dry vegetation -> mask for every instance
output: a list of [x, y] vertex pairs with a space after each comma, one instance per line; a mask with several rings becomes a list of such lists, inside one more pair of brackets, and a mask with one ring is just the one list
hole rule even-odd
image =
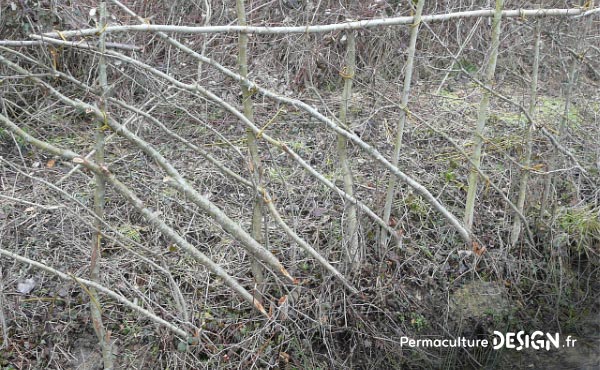
[[[200, 86], [242, 112], [241, 84], [213, 66], [199, 62], [155, 32], [106, 33], [108, 90], [103, 95], [96, 36], [87, 37], [90, 47], [50, 43], [17, 46], [10, 41], [35, 41], [30, 34], [97, 27], [96, 1], [19, 1], [0, 2], [0, 197], [0, 267], [1, 369], [102, 368], [102, 353], [89, 308], [98, 306], [116, 358], [116, 369], [272, 368], [293, 369], [492, 368], [504, 365], [584, 368], [598, 364], [598, 297], [600, 277], [600, 72], [599, 13], [586, 17], [517, 17], [503, 19], [497, 65], [483, 140], [484, 152], [470, 244], [419, 192], [400, 181], [394, 196], [389, 224], [401, 241], [380, 244], [382, 228], [360, 208], [357, 239], [364, 253], [358, 266], [347, 262], [346, 218], [351, 203], [312, 175], [288, 154], [293, 151], [331, 183], [344, 189], [335, 132], [300, 106], [282, 102], [251, 88], [262, 188], [254, 187], [246, 127], [239, 117], [193, 87]], [[474, 131], [490, 46], [491, 18], [467, 18], [422, 24], [416, 46], [415, 65], [398, 168], [425, 187], [450, 212], [462, 220], [467, 192]], [[344, 32], [249, 35], [249, 80], [281, 96], [303, 101], [335, 123], [341, 106], [347, 38]], [[390, 159], [394, 148], [411, 26], [357, 29], [354, 85], [348, 109], [349, 131]], [[246, 0], [247, 23], [256, 26], [294, 26], [413, 15], [407, 1], [304, 1], [294, 10], [295, 1]], [[400, 337], [484, 337], [494, 331], [522, 330], [566, 333], [581, 339], [576, 352], [531, 353], [401, 348]], [[235, 1], [128, 1], [121, 2], [154, 25], [236, 25]], [[245, 242], [195, 202], [191, 190], [182, 195], [176, 177], [164, 167], [165, 160], [195, 192], [221, 209], [240, 228], [250, 233], [254, 198], [264, 199], [261, 245], [284, 265], [294, 282], [265, 261], [264, 280], [258, 283]], [[382, 215], [390, 171], [353, 140], [347, 146], [354, 179], [354, 196], [376, 214]], [[99, 297], [77, 278], [90, 279], [90, 248], [99, 223], [94, 216], [95, 175], [116, 178], [142, 201], [146, 216], [108, 179], [103, 216], [99, 283], [145, 311], [141, 312], [99, 290]], [[237, 73], [238, 33], [170, 34], [177, 41]], [[256, 309], [223, 278], [215, 275], [158, 225], [159, 220], [210, 259], [262, 303], [267, 317]], [[530, 166], [523, 166], [537, 22], [542, 21], [539, 74]], [[529, 229], [512, 246], [511, 233], [516, 214], [507, 201], [517, 204], [521, 175], [530, 172], [523, 213]], [[305, 252], [266, 208], [271, 201], [287, 225], [343, 275], [345, 282]], [[445, 14], [478, 9], [471, 1], [426, 2], [423, 14]], [[79, 160], [93, 151], [100, 129], [106, 136], [104, 167], [87, 167]], [[564, 1], [506, 1], [505, 9], [569, 8]], [[109, 24], [140, 24], [136, 18], [108, 0]], [[16, 257], [21, 256], [66, 273], [64, 279]], [[83, 103], [109, 112], [104, 122]], [[157, 323], [145, 313], [152, 313], [172, 326]], [[127, 127], [130, 137], [115, 128], [114, 123]], [[49, 145], [77, 154], [51, 152]], [[44, 141], [45, 150], [31, 141], [30, 137]], [[205, 157], [207, 152], [222, 168]]]

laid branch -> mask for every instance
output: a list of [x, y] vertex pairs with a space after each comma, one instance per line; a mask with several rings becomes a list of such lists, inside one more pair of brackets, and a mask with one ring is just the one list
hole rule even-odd
[[212, 156], [212, 155], [202, 148], [194, 144], [188, 140], [174, 132], [167, 127], [159, 120], [150, 114], [127, 103], [121, 100], [110, 97], [108, 100], [123, 107], [123, 108], [140, 115], [162, 130], [166, 135], [179, 141], [192, 150], [200, 155], [207, 160], [218, 169], [223, 174], [230, 177], [248, 187], [253, 187], [253, 183], [234, 172], [220, 161]]
[[[314, 108], [299, 100], [278, 95], [242, 77], [214, 61], [199, 54], [187, 47], [172, 39], [168, 41], [203, 62], [206, 62], [217, 68], [228, 76], [236, 80], [247, 84], [250, 90], [254, 90], [283, 103], [289, 104], [305, 111], [310, 115], [324, 123], [331, 129], [355, 143], [390, 170], [394, 174], [420, 194], [437, 210], [444, 215], [459, 232], [464, 241], [470, 244], [470, 235], [453, 215], [442, 206], [428, 190], [396, 167], [392, 166], [378, 151], [363, 141], [355, 134], [340, 127], [334, 122], [321, 114]], [[350, 195], [338, 188], [307, 163], [291, 149], [280, 142], [273, 139], [245, 118], [243, 114], [232, 106], [198, 84], [191, 85], [185, 84], [162, 72], [143, 63], [118, 53], [111, 51], [110, 55], [139, 67], [169, 81], [177, 86], [190, 91], [196, 90], [233, 114], [245, 124], [250, 126], [256, 134], [262, 133], [261, 137], [282, 149], [304, 168], [323, 184], [357, 206], [393, 236], [399, 238], [395, 231], [369, 208]], [[49, 42], [58, 42], [62, 40], [53, 40]]]
[[[244, 124], [249, 125], [255, 134], [259, 135], [273, 145], [277, 146], [288, 154], [315, 178], [324, 185], [335, 192], [341, 197], [358, 207], [381, 227], [383, 228], [401, 244], [400, 236], [385, 222], [368, 207], [357, 199], [340, 189], [333, 183], [327, 179], [305, 161], [291, 149], [284, 144], [276, 140], [265, 134], [236, 109], [205, 89], [197, 85], [187, 85], [178, 81], [170, 76], [138, 61], [118, 53], [114, 53], [115, 57], [138, 66], [162, 78], [164, 78], [178, 86], [189, 91], [198, 91], [226, 109], [240, 119]], [[205, 57], [186, 46], [164, 33], [159, 32], [158, 35], [172, 45], [196, 58], [200, 62], [208, 64], [216, 68], [226, 75], [238, 81], [243, 83], [252, 91], [256, 85], [213, 60]], [[138, 18], [138, 20], [143, 21], [143, 19], [117, 0], [110, 0], [129, 14]], [[43, 38], [45, 41], [56, 44], [66, 45], [63, 40]], [[41, 37], [33, 34], [32, 37], [41, 39]], [[263, 91], [266, 89], [259, 88]]]
[[282, 218], [274, 204], [273, 200], [265, 191], [263, 194], [267, 206], [272, 216], [282, 229], [303, 249], [307, 252], [321, 265], [343, 283], [346, 288], [354, 294], [358, 293], [358, 291], [344, 276], [323, 257], [309, 244], [292, 230]]
[[[452, 226], [456, 229], [467, 244], [471, 243], [471, 236], [456, 217], [452, 214], [422, 185], [401, 171], [387, 160], [375, 149], [361, 139], [357, 135], [338, 126], [334, 121], [329, 119], [307, 104], [299, 100], [283, 96], [264, 88], [232, 71], [213, 60], [198, 53], [163, 33], [158, 35], [167, 40], [170, 44], [187, 53], [195, 58], [216, 68], [227, 76], [247, 85], [250, 90], [258, 92], [277, 101], [291, 105], [306, 112], [311, 116], [324, 123], [332, 130], [345, 137], [359, 146], [401, 180], [410, 186], [449, 221]], [[180, 82], [168, 75], [137, 61], [112, 51], [111, 55], [139, 66], [178, 85], [183, 88], [190, 90], [191, 86]], [[232, 107], [201, 86], [193, 85], [197, 90], [214, 101], [224, 102], [219, 104], [234, 114], [246, 124], [252, 124], [243, 120], [243, 116]], [[392, 235], [396, 234], [385, 222], [371, 212], [366, 213]], [[309, 169], [303, 165], [313, 175], [318, 172]], [[325, 184], [324, 179], [321, 175], [318, 179]], [[349, 200], [350, 196], [345, 193], [344, 199]], [[286, 152], [292, 153], [291, 149], [286, 148]], [[341, 194], [341, 190], [336, 190], [337, 194]], [[53, 38], [51, 42], [60, 41]], [[300, 156], [293, 156], [295, 160]], [[263, 133], [262, 137], [268, 138]]]
[[[126, 236], [120, 231], [95, 214], [93, 210], [89, 208], [78, 199], [59, 187], [41, 178], [34, 176], [23, 171], [14, 164], [0, 156], [0, 161], [6, 164], [19, 174], [32, 180], [38, 182], [60, 194], [64, 198], [75, 203], [95, 220], [102, 223], [102, 228], [113, 233], [114, 236], [102, 230], [102, 237], [111, 241], [128, 252], [134, 255], [136, 259], [163, 273], [167, 278], [171, 284], [173, 297], [184, 320], [189, 321], [187, 310], [183, 296], [171, 273], [167, 268], [160, 265], [144, 255], [133, 250], [132, 245], [144, 251], [156, 258], [160, 259], [164, 257], [153, 251], [144, 245]], [[91, 229], [95, 227], [83, 217], [80, 213], [73, 210], [73, 207], [66, 208], [70, 211]]]
[[[142, 116], [161, 129], [168, 135], [178, 140], [207, 159], [225, 174], [238, 181], [242, 184], [267, 197], [265, 188], [259, 187], [255, 187], [252, 182], [238, 175], [225, 166], [203, 149], [190, 142], [166, 127], [161, 121], [144, 111], [115, 98], [109, 98], [108, 100], [121, 106], [126, 109]], [[355, 293], [357, 290], [348, 283], [340, 272], [338, 271], [324, 258], [305, 241], [299, 238], [283, 220], [272, 204], [269, 204], [269, 209], [278, 223], [282, 224], [284, 231], [321, 264], [324, 268], [333, 273], [351, 292]], [[61, 72], [57, 72], [57, 76], [63, 78], [75, 84], [86, 91], [93, 93], [100, 93], [71, 76], [65, 74]], [[347, 200], [352, 202], [365, 212], [375, 217], [377, 217], [368, 207], [354, 198], [351, 198]], [[328, 186], [334, 190], [339, 190], [334, 184], [313, 170], [315, 174], [321, 176]], [[271, 138], [267, 135], [263, 133], [263, 137], [281, 148], [283, 144]], [[299, 157], [297, 157], [306, 166], [311, 167]], [[388, 231], [395, 235], [394, 229], [388, 228]], [[111, 226], [105, 223], [106, 228]], [[118, 232], [110, 228], [114, 232]]]
[[[259, 86], [255, 83], [244, 78], [213, 61], [199, 54], [179, 43], [171, 42], [178, 45], [178, 48], [187, 52], [191, 55], [216, 67], [230, 77], [247, 85], [250, 90], [255, 90], [266, 96], [283, 103], [291, 105], [306, 112], [318, 120], [326, 124], [329, 128], [358, 145], [393, 174], [411, 187], [419, 194], [435, 209], [444, 216], [459, 233], [461, 237], [468, 245], [471, 241], [470, 234], [455, 216], [448, 211], [427, 189], [415, 180], [394, 166], [374, 148], [365, 142], [352, 132], [345, 130], [310, 106], [299, 100], [282, 96]], [[223, 101], [198, 84], [191, 85], [183, 83], [164, 73], [143, 63], [113, 51], [108, 51], [107, 54], [142, 68], [173, 83], [182, 88], [191, 91], [195, 90], [215, 101]], [[232, 113], [237, 112], [236, 116], [246, 124], [253, 124], [245, 119], [242, 114], [229, 105], [230, 109], [220, 103], [224, 107]], [[45, 39], [49, 42], [61, 44], [63, 40]], [[384, 221], [375, 220], [383, 227], [389, 227]], [[261, 132], [257, 127], [255, 133]], [[288, 147], [286, 152], [291, 152]], [[348, 196], [343, 197], [349, 200]], [[391, 231], [392, 235], [396, 233]], [[35, 35], [31, 37], [39, 37]], [[261, 136], [266, 138], [264, 134]]]
[[[267, 317], [268, 315], [261, 303], [253, 298], [254, 297], [221, 267], [197, 249], [159, 218], [157, 214], [145, 206], [143, 201], [128, 187], [117, 179], [106, 167], [102, 167], [89, 160], [85, 160], [79, 155], [69, 150], [59, 148], [46, 142], [37, 139], [24, 131], [2, 114], [0, 114], [0, 122], [13, 133], [21, 138], [26, 142], [40, 149], [74, 162], [81, 164], [88, 169], [95, 173], [103, 173], [107, 182], [111, 184], [115, 189], [119, 193], [132, 204], [135, 209], [151, 224], [178, 246], [189, 254], [201, 264], [208, 268], [208, 270], [219, 277], [245, 300]], [[0, 55], [0, 62], [4, 62]]]
[[[391, 228], [365, 204], [344, 192], [327, 179], [290, 148], [283, 143], [271, 137], [244, 116], [244, 114], [208, 90], [197, 84], [186, 84], [146, 64], [134, 59], [118, 53], [107, 53], [110, 55], [122, 61], [129, 63], [166, 80], [178, 87], [194, 93], [199, 93], [206, 97], [234, 115], [243, 123], [252, 129], [254, 133], [279, 148], [290, 156], [314, 177], [323, 184], [351, 203], [355, 204], [364, 212], [382, 227], [397, 238], [396, 232]], [[221, 67], [233, 76], [239, 77], [238, 81], [243, 81], [248, 84], [247, 79], [243, 79], [238, 75], [222, 66]], [[46, 37], [46, 41], [60, 44], [63, 40], [47, 39]], [[308, 105], [292, 99], [293, 101], [308, 107]], [[336, 125], [323, 116], [321, 117], [334, 125]], [[257, 86], [250, 83], [249, 86]], [[187, 49], [194, 53], [192, 49]], [[353, 136], [359, 140], [357, 136]], [[347, 131], [342, 129], [345, 133]]]
[[[272, 200], [264, 188], [260, 187], [256, 188], [253, 183], [232, 172], [230, 169], [221, 165], [224, 169], [225, 173], [246, 186], [263, 195], [267, 204], [269, 210], [276, 221], [288, 235], [321, 264], [326, 269], [342, 282], [351, 292], [356, 293], [357, 291], [344, 277], [340, 272], [336, 269], [311, 246], [306, 241], [301, 238], [283, 221]], [[174, 133], [163, 125], [160, 121], [144, 112], [115, 99], [114, 101], [144, 116], [153, 122], [158, 126], [164, 129], [166, 133], [178, 139], [193, 150], [198, 151], [201, 155], [205, 155], [212, 160], [216, 161], [215, 165], [220, 165], [220, 163], [202, 149], [191, 143], [187, 140]]]
[[[206, 213], [212, 217], [221, 227], [242, 243], [242, 246], [255, 256], [283, 275], [291, 282], [295, 282], [295, 280], [287, 271], [275, 256], [269, 251], [257, 242], [236, 223], [227, 216], [224, 212], [205, 197], [191, 187], [183, 177], [162, 155], [146, 142], [120, 124], [106, 113], [96, 107], [77, 100], [70, 99], [40, 79], [32, 78], [37, 82], [45, 87], [62, 102], [89, 114], [94, 114], [98, 119], [102, 119], [107, 126], [130, 141], [138, 147], [147, 155], [153, 159], [171, 177], [178, 183], [178, 188], [182, 191], [196, 204]], [[28, 73], [26, 70], [0, 56], [0, 62], [24, 74]]]
[[[0, 40], [0, 46], [11, 47], [43, 46], [48, 44], [43, 40]], [[130, 51], [139, 51], [143, 49], [142, 47], [134, 45], [111, 42], [106, 42], [105, 47], [109, 49], [118, 49]], [[91, 42], [83, 40], [77, 41], [66, 41], [73, 46], [95, 50], [97, 49], [97, 45]]]
[[42, 205], [24, 200], [24, 199], [15, 198], [7, 195], [0, 194], [0, 198], [6, 199], [12, 201], [39, 208], [43, 210], [53, 210], [61, 208], [65, 208], [64, 207], [63, 205], [51, 206]]
[[[173, 324], [157, 316], [151, 312], [130, 301], [121, 295], [107, 288], [96, 282], [88, 280], [68, 274], [62, 272], [49, 266], [44, 264], [19, 255], [0, 247], [0, 254], [13, 259], [27, 264], [55, 275], [61, 279], [67, 281], [73, 281], [81, 285], [95, 289], [98, 291], [103, 293], [129, 308], [139, 313], [156, 324], [164, 326], [175, 334], [185, 339], [192, 338], [192, 335], [184, 330]], [[0, 121], [4, 117], [0, 114]]]
[[[147, 24], [111, 26], [105, 28], [104, 33], [145, 32], [161, 32], [191, 34], [216, 33], [237, 33], [241, 32], [251, 34], [298, 34], [325, 33], [337, 31], [363, 29], [391, 26], [413, 25], [415, 17], [411, 16], [403, 16], [378, 19], [373, 19], [324, 25], [312, 25], [288, 27], [250, 26], [236, 26], [232, 25], [222, 26], [202, 26], [198, 27], [190, 26], [156, 25]], [[571, 9], [528, 9], [506, 10], [500, 15], [505, 18], [526, 17], [571, 16], [594, 13], [580, 8]], [[421, 21], [430, 23], [446, 21], [457, 19], [494, 17], [494, 9], [481, 10], [458, 12], [446, 14], [424, 15]], [[98, 31], [95, 27], [86, 29], [48, 32], [42, 35], [46, 37], [65, 38], [77, 36], [89, 36], [96, 35]]]

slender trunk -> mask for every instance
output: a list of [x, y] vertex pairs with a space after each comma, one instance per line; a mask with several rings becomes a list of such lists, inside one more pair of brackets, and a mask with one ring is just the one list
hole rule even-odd
[[[341, 221], [344, 232], [343, 242], [346, 249], [346, 261], [353, 269], [357, 268], [363, 256], [359, 246], [358, 233], [358, 228], [357, 209], [356, 205], [350, 202], [346, 202], [345, 215], [346, 213], [345, 222]], [[354, 31], [347, 32], [347, 46], [346, 65], [340, 73], [344, 81], [344, 85], [339, 115], [339, 119], [342, 126], [349, 130], [351, 129], [348, 124], [347, 115], [348, 107], [351, 101], [352, 87], [355, 70], [355, 62], [356, 52]], [[344, 191], [350, 196], [354, 197], [354, 187], [352, 171], [348, 157], [347, 140], [344, 136], [337, 134], [337, 150], [339, 162], [341, 167], [344, 186]]]
[[[568, 81], [563, 95], [565, 101], [564, 110], [559, 122], [559, 128], [557, 138], [558, 142], [560, 143], [565, 134], [568, 121], [568, 115], [571, 105], [573, 87], [575, 84], [577, 73], [577, 66], [578, 62], [576, 58], [574, 58], [569, 68], [568, 77]], [[548, 169], [549, 174], [546, 176], [540, 211], [540, 220], [544, 219], [553, 201], [551, 194], [554, 187], [554, 176], [552, 171], [560, 166], [560, 159], [558, 156], [554, 156], [549, 162]]]
[[[246, 137], [248, 148], [250, 155], [248, 166], [251, 172], [252, 178], [257, 190], [261, 185], [261, 166], [257, 143], [256, 142], [257, 138], [252, 130], [247, 129], [246, 133]], [[251, 230], [251, 235], [258, 243], [262, 244], [263, 240], [262, 227], [263, 216], [262, 201], [261, 195], [257, 192], [254, 197], [253, 204], [253, 212]], [[248, 34], [242, 32], [239, 36], [239, 46], [238, 63], [240, 76], [247, 78], [248, 74], [248, 59], [247, 54]], [[252, 93], [245, 84], [240, 84], [242, 89], [243, 109], [244, 115], [249, 121], [254, 122], [253, 114]], [[252, 257], [251, 268], [259, 293], [262, 289], [262, 284], [264, 280], [263, 268], [257, 260]], [[244, 0], [236, 0], [236, 6], [239, 26], [247, 26]]]
[[[519, 192], [516, 206], [519, 212], [523, 213], [529, 176], [529, 169], [531, 164], [532, 148], [532, 139], [533, 127], [532, 122], [528, 121], [524, 134], [524, 149], [525, 147], [524, 157], [522, 162], [523, 168], [519, 186]], [[529, 113], [532, 118], [535, 116], [535, 110], [537, 98], [538, 75], [540, 55], [541, 33], [541, 20], [537, 20], [534, 50], [534, 55], [532, 77], [530, 97], [529, 108]], [[511, 245], [515, 246], [519, 238], [521, 231], [521, 218], [515, 217], [511, 234]]]
[[[474, 216], [474, 209], [478, 186], [478, 172], [481, 162], [483, 143], [483, 135], [488, 115], [488, 111], [491, 93], [485, 88], [482, 93], [482, 98], [479, 106], [476, 127], [473, 137], [474, 145], [474, 151], [472, 155], [472, 161], [475, 168], [471, 168], [468, 178], [468, 188], [464, 219], [464, 225], [468, 232], [472, 232]], [[504, 6], [504, 0], [496, 0], [496, 5], [492, 28], [492, 42], [490, 54], [486, 70], [485, 78], [483, 82], [487, 88], [491, 90], [495, 72], [499, 46], [502, 10]]]
[[[410, 37], [407, 63], [405, 69], [404, 83], [401, 101], [401, 105], [403, 109], [400, 113], [399, 122], [393, 155], [391, 162], [393, 166], [397, 167], [402, 146], [403, 135], [407, 117], [406, 110], [408, 103], [414, 67], [414, 62], [416, 51], [416, 45], [421, 19], [422, 12], [425, 0], [419, 0], [418, 2]], [[383, 214], [383, 221], [389, 224], [392, 206], [396, 188], [397, 180], [395, 176], [391, 175], [389, 180]], [[380, 232], [380, 252], [383, 253], [389, 239], [383, 228]]]
[[[568, 80], [565, 89], [564, 96], [565, 104], [563, 114], [560, 120], [557, 139], [560, 144], [566, 132], [573, 95], [574, 88], [578, 81], [579, 59], [573, 55], [572, 60], [568, 73]], [[540, 209], [539, 222], [544, 219], [553, 200], [551, 194], [555, 178], [552, 171], [560, 166], [560, 158], [556, 156], [550, 160], [548, 168], [549, 173], [546, 178]], [[576, 40], [575, 50], [578, 54], [582, 52], [582, 43], [591, 26], [593, 17], [588, 17], [579, 36]], [[593, 1], [587, 5], [595, 6]]]
[[[204, 19], [203, 26], [209, 26], [212, 13], [212, 7], [209, 0], [204, 0]], [[203, 72], [203, 62], [198, 61], [197, 74], [197, 78], [199, 84], [201, 80]], [[201, 54], [204, 55], [206, 54], [206, 49], [208, 42], [208, 38], [211, 36], [206, 34], [207, 35], [203, 35], [204, 40], [203, 41], [201, 50]]]
[[[93, 235], [92, 242], [90, 266], [90, 280], [101, 283], [100, 274], [101, 245], [102, 223], [104, 212], [106, 181], [103, 174], [95, 174], [94, 212], [99, 217], [93, 221], [96, 229]], [[91, 317], [94, 329], [101, 345], [104, 365], [104, 369], [113, 369], [113, 360], [110, 336], [110, 332], [105, 330], [102, 320], [102, 309], [99, 297], [97, 292], [94, 288], [90, 288], [90, 305]], [[100, 36], [99, 45], [100, 52], [99, 63], [99, 83], [102, 90], [102, 95], [100, 99], [100, 110], [106, 114], [107, 110], [106, 100], [108, 91], [106, 59], [104, 55], [105, 49], [105, 35], [102, 31], [106, 25], [107, 17], [106, 2], [101, 2], [99, 8], [99, 22], [98, 24]], [[99, 164], [104, 164], [105, 160], [105, 139], [104, 130], [108, 127], [105, 121], [98, 120], [95, 137], [95, 161]]]

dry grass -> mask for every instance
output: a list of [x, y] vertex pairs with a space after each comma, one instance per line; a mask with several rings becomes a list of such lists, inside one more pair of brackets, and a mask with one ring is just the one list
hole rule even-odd
[[[545, 166], [556, 151], [543, 135], [536, 135], [534, 164], [542, 164], [532, 176], [526, 214], [535, 233], [536, 245], [507, 246], [512, 212], [490, 186], [481, 186], [474, 234], [487, 251], [479, 258], [464, 248], [455, 231], [406, 185], [399, 188], [391, 218], [404, 237], [404, 249], [376, 250], [377, 229], [367, 217], [361, 219], [360, 241], [369, 251], [359, 271], [345, 271], [341, 242], [344, 205], [339, 196], [316, 181], [278, 149], [260, 141], [265, 183], [283, 217], [294, 230], [351, 279], [361, 294], [351, 295], [285, 235], [271, 218], [265, 218], [266, 245], [300, 282], [294, 286], [269, 273], [262, 301], [273, 318], [262, 318], [220, 281], [152, 227], [112, 189], [107, 190], [106, 222], [114, 228], [105, 232], [101, 267], [102, 283], [155, 314], [197, 335], [198, 342], [186, 343], [172, 333], [116, 302], [102, 298], [103, 318], [117, 349], [120, 368], [276, 368], [287, 369], [437, 367], [479, 366], [496, 360], [486, 354], [446, 353], [440, 350], [400, 348], [401, 336], [486, 334], [498, 327], [553, 331], [559, 328], [586, 336], [584, 324], [598, 298], [598, 171], [597, 82], [583, 72], [575, 114], [581, 118], [561, 139], [590, 173], [583, 178], [565, 159], [555, 187], [553, 213], [538, 219]], [[50, 156], [4, 131], [0, 131], [0, 194], [11, 198], [0, 198], [0, 247], [80, 277], [87, 277], [92, 230], [93, 175], [85, 170], [68, 175], [74, 164]], [[9, 368], [95, 368], [83, 362], [99, 353], [89, 316], [89, 298], [84, 288], [3, 257], [0, 261], [1, 292], [8, 338], [0, 352], [0, 365]], [[148, 111], [174, 132], [206, 150], [239, 175], [248, 177], [244, 127], [231, 115], [204, 100], [131, 66], [111, 62], [109, 78], [115, 86], [113, 96]], [[107, 166], [169, 225], [249, 289], [254, 288], [247, 252], [196, 206], [165, 185], [161, 168], [126, 139], [115, 135], [107, 145]], [[267, 88], [298, 97], [332, 117], [337, 115], [343, 50], [339, 35], [252, 38], [254, 78]], [[390, 158], [398, 108], [383, 97], [398, 101], [403, 61], [402, 34], [385, 29], [359, 35], [359, 64], [355, 98], [350, 113], [355, 133]], [[411, 97], [411, 110], [468, 149], [480, 91], [454, 71], [440, 95], [435, 92], [452, 62], [428, 31], [422, 39], [418, 59], [420, 78]], [[3, 96], [1, 112], [36, 137], [85, 155], [93, 148], [93, 121], [59, 102], [28, 79], [17, 78], [0, 86]], [[253, 194], [143, 118], [112, 105], [111, 115], [127, 121], [129, 128], [161, 152], [191, 184], [248, 231]], [[422, 183], [455, 214], [461, 215], [466, 189], [467, 163], [449, 142], [417, 120], [409, 120], [399, 167]], [[328, 179], [339, 180], [335, 151], [335, 134], [299, 111], [256, 97], [256, 123], [260, 128], [276, 116], [265, 132], [287, 144]], [[483, 171], [513, 199], [518, 183], [522, 124], [515, 116], [515, 109], [497, 101], [488, 127]], [[448, 296], [468, 280], [503, 284], [518, 313], [475, 323], [448, 315]], [[187, 83], [196, 80], [196, 62], [150, 35], [119, 35], [114, 41], [147, 45], [135, 57]], [[383, 205], [388, 173], [356, 147], [351, 147], [357, 198], [378, 212]], [[169, 8], [167, 2], [144, 2], [145, 9], [135, 9], [143, 16], [160, 15], [155, 23], [189, 24], [202, 21], [196, 2], [178, 1]], [[88, 84], [94, 83], [96, 56], [88, 51], [63, 49], [56, 61], [58, 69]], [[199, 47], [206, 40], [210, 57], [229, 67], [235, 66], [235, 36], [183, 37], [179, 40]], [[237, 107], [240, 102], [237, 84], [204, 66], [201, 84]], [[273, 6], [250, 13], [249, 22], [303, 24], [313, 17]], [[35, 73], [46, 73], [53, 60], [44, 48], [18, 49], [41, 65], [2, 50], [2, 54]], [[505, 78], [497, 88], [520, 102], [527, 101], [528, 80]], [[63, 79], [48, 77], [46, 81], [66, 95], [93, 102], [95, 97]], [[463, 32], [446, 23], [432, 29], [451, 46], [475, 24], [463, 22]], [[325, 0], [315, 22], [335, 22], [345, 14], [334, 2]], [[472, 61], [485, 52], [485, 35], [478, 35], [462, 57]], [[226, 8], [215, 7], [212, 24], [226, 24], [234, 20]], [[515, 55], [516, 65], [501, 66], [519, 77], [518, 68], [528, 68], [526, 55]], [[557, 85], [552, 79], [541, 86], [541, 96], [553, 100]], [[8, 27], [0, 33], [2, 39], [23, 39], [24, 31]], [[37, 283], [28, 294], [17, 293], [17, 284], [31, 278]], [[554, 71], [564, 60], [549, 51], [548, 71]], [[530, 41], [527, 35], [516, 31], [507, 34], [523, 45]], [[186, 307], [177, 302], [171, 278], [181, 292]], [[76, 14], [72, 8], [60, 4], [58, 14]], [[546, 127], [554, 130], [558, 121], [547, 120]], [[2, 66], [2, 77], [15, 74]], [[44, 183], [59, 184], [62, 193]], [[123, 24], [129, 18], [115, 11]], [[119, 244], [117, 233], [129, 241]], [[86, 2], [79, 9], [86, 15]]]

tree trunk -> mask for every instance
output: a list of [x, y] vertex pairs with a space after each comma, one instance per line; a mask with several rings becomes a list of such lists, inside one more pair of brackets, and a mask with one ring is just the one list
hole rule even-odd
[[[256, 140], [256, 136], [250, 129], [246, 129], [246, 136], [247, 144], [250, 155], [248, 166], [256, 189], [261, 188], [261, 168], [260, 157]], [[254, 196], [253, 205], [253, 212], [251, 224], [251, 235], [258, 243], [263, 244], [262, 224], [263, 220], [263, 214], [261, 193], [256, 192]], [[248, 75], [248, 59], [247, 54], [248, 34], [242, 32], [239, 36], [239, 49], [238, 60], [239, 74], [246, 79]], [[252, 99], [252, 93], [244, 83], [241, 84], [244, 114], [249, 121], [254, 122]], [[263, 268], [257, 260], [251, 257], [252, 261], [251, 266], [252, 271], [258, 291], [262, 291], [262, 284], [264, 280]], [[237, 0], [236, 5], [239, 26], [246, 26], [246, 17], [244, 0]]]
[[[402, 146], [403, 135], [407, 117], [406, 110], [408, 103], [414, 67], [414, 62], [416, 51], [416, 43], [420, 26], [422, 12], [425, 0], [418, 0], [414, 21], [411, 32], [409, 46], [407, 62], [405, 68], [404, 84], [401, 101], [401, 105], [403, 109], [400, 113], [399, 121], [393, 155], [391, 162], [393, 166], [398, 167], [399, 157]], [[392, 206], [396, 188], [397, 180], [395, 176], [391, 175], [389, 181], [384, 208], [383, 217], [384, 222], [389, 223], [390, 219]], [[381, 228], [380, 239], [380, 253], [383, 255], [389, 239], [385, 231]]]
[[[525, 150], [522, 164], [523, 168], [519, 186], [519, 192], [516, 206], [521, 213], [523, 213], [531, 163], [532, 149], [532, 138], [533, 126], [532, 122], [528, 122], [524, 134], [524, 146]], [[533, 66], [529, 108], [529, 113], [532, 118], [535, 116], [535, 110], [537, 98], [538, 75], [540, 55], [541, 33], [541, 20], [538, 20], [536, 27], [536, 37], [535, 41]], [[511, 245], [515, 246], [519, 238], [521, 231], [521, 218], [515, 217], [511, 234]]]
[[[491, 94], [487, 89], [483, 89], [482, 96], [479, 107], [475, 131], [473, 136], [474, 146], [474, 151], [471, 158], [475, 168], [471, 168], [468, 178], [468, 188], [464, 219], [464, 226], [471, 233], [474, 217], [474, 209], [478, 186], [478, 172], [481, 162], [483, 143], [483, 135], [488, 115], [489, 102]], [[490, 54], [483, 83], [491, 90], [495, 72], [498, 53], [502, 11], [504, 6], [504, 0], [496, 0], [496, 5], [492, 28], [492, 42]]]
[[[342, 220], [342, 228], [344, 231], [343, 243], [345, 247], [346, 255], [346, 261], [353, 271], [357, 268], [363, 256], [363, 251], [360, 250], [358, 235], [358, 228], [357, 209], [356, 205], [350, 202], [346, 202], [345, 213], [345, 222]], [[344, 81], [344, 86], [343, 90], [339, 115], [340, 124], [348, 130], [351, 130], [348, 124], [347, 114], [349, 104], [351, 103], [352, 87], [355, 70], [355, 64], [356, 52], [354, 31], [347, 32], [347, 46], [346, 65], [340, 73]], [[349, 196], [354, 196], [354, 184], [351, 166], [348, 158], [347, 139], [338, 133], [337, 138], [337, 150], [339, 163], [341, 167], [344, 186], [344, 190]]]
[[[104, 216], [104, 211], [106, 182], [103, 174], [99, 173], [95, 175], [94, 211], [98, 218], [94, 220], [96, 230], [93, 235], [91, 248], [90, 269], [90, 280], [101, 284], [100, 273], [100, 266], [99, 264], [101, 257], [102, 220]], [[90, 305], [91, 317], [94, 329], [101, 345], [104, 365], [104, 369], [113, 369], [113, 358], [110, 337], [110, 333], [105, 330], [102, 319], [102, 308], [97, 291], [93, 287], [89, 288], [90, 296]], [[100, 99], [100, 109], [106, 116], [107, 108], [106, 100], [108, 92], [107, 71], [106, 59], [104, 55], [105, 49], [105, 36], [102, 31], [106, 24], [107, 20], [107, 11], [105, 2], [101, 2], [99, 8], [99, 21], [98, 26], [100, 35], [99, 44], [100, 53], [99, 62], [99, 84], [102, 90], [102, 95]], [[104, 164], [105, 160], [105, 137], [104, 132], [108, 127], [104, 121], [98, 119], [95, 136], [95, 154], [94, 158], [97, 164]]]

